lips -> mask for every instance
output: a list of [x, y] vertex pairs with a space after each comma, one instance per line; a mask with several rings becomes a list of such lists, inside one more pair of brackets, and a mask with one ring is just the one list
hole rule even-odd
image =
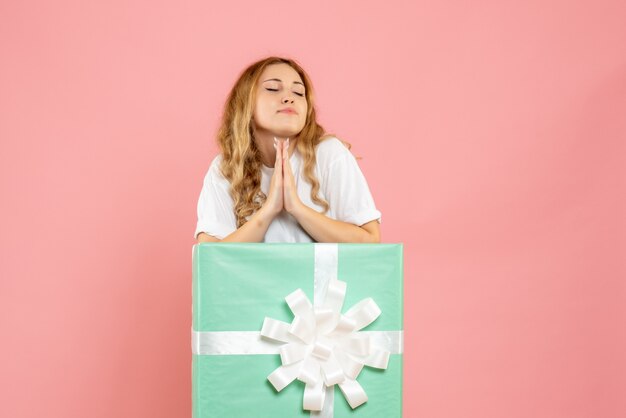
[[292, 108], [285, 108], [278, 111], [280, 113], [297, 114], [297, 112]]

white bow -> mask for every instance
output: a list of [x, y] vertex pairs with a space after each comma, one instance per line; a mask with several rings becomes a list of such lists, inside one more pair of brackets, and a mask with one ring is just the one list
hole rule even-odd
[[292, 324], [266, 317], [260, 332], [261, 336], [284, 343], [280, 348], [281, 365], [267, 377], [278, 392], [297, 379], [306, 383], [303, 400], [303, 409], [313, 411], [321, 411], [324, 404], [325, 388], [337, 384], [353, 410], [368, 400], [367, 394], [356, 379], [364, 365], [381, 369], [387, 369], [390, 352], [377, 346], [368, 333], [358, 331], [370, 324], [380, 315], [381, 311], [372, 298], [363, 299], [342, 315], [341, 311], [346, 293], [346, 282], [334, 279], [328, 282], [324, 299], [320, 306], [313, 307], [310, 301], [301, 289], [297, 289], [285, 298], [294, 316]]

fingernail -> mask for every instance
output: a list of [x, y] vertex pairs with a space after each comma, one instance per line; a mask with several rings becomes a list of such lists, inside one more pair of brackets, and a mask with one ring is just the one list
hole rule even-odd
[[274, 142], [276, 145], [277, 141], [276, 137], [272, 137], [274, 138]]
[[277, 148], [276, 144], [273, 144], [273, 146], [276, 150]]

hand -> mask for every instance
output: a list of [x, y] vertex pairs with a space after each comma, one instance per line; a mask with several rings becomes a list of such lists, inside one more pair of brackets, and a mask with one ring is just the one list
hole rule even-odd
[[282, 167], [283, 177], [283, 203], [285, 210], [292, 215], [302, 204], [297, 192], [295, 181], [289, 159], [289, 137], [287, 140], [282, 142], [279, 148], [283, 148], [282, 152], [283, 169]]
[[274, 172], [271, 179], [268, 195], [263, 207], [268, 211], [272, 218], [278, 215], [283, 209], [283, 167], [282, 163], [283, 159], [282, 154], [282, 146], [278, 146], [278, 142], [275, 139], [276, 157], [274, 167]]

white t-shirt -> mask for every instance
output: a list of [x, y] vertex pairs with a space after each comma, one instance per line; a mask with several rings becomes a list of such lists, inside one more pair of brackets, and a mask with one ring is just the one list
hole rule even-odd
[[[316, 147], [316, 161], [315, 174], [320, 184], [319, 196], [329, 203], [329, 211], [325, 214], [330, 218], [360, 226], [373, 220], [381, 221], [381, 213], [376, 207], [365, 178], [353, 154], [335, 137], [328, 137]], [[218, 154], [213, 160], [204, 179], [198, 202], [197, 211], [198, 219], [194, 239], [201, 231], [222, 239], [237, 229], [233, 201], [229, 193], [230, 183], [219, 171], [222, 155]], [[270, 224], [262, 242], [314, 242], [313, 238], [303, 229], [292, 215], [283, 210]], [[290, 162], [294, 176], [298, 195], [302, 203], [322, 213], [324, 209], [312, 201], [310, 195], [311, 187], [304, 176], [304, 163], [301, 155], [296, 148], [290, 158]], [[261, 190], [268, 196], [270, 182], [275, 168], [261, 164]]]

